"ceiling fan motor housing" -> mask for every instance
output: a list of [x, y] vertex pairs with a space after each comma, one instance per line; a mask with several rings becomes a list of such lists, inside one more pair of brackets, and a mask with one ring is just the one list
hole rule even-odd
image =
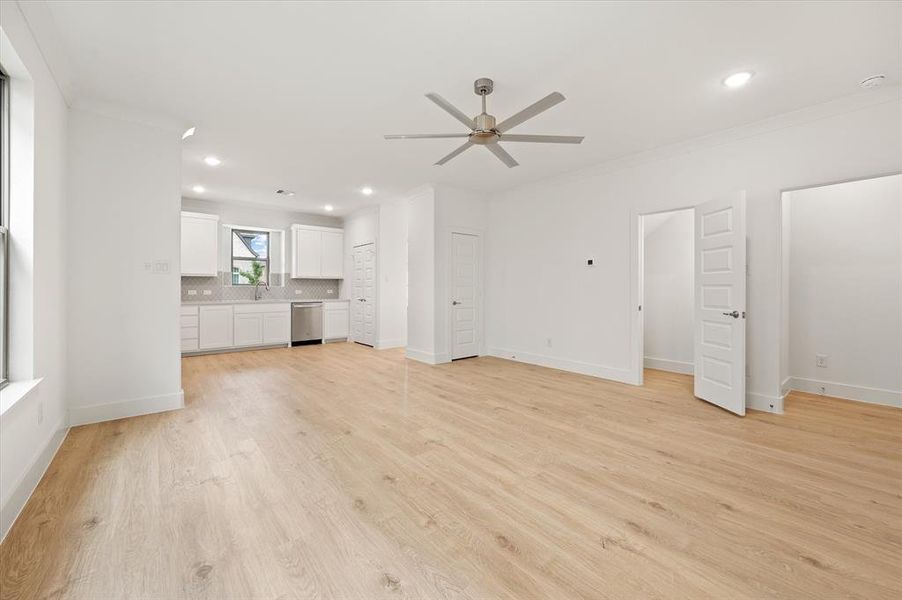
[[470, 136], [470, 141], [476, 144], [485, 145], [497, 141], [499, 135], [495, 129], [496, 123], [495, 117], [485, 113], [475, 116], [475, 127], [473, 132]]

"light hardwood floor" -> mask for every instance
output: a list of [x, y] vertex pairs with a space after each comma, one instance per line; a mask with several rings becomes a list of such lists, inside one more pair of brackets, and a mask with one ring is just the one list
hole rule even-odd
[[900, 598], [902, 591], [902, 410], [800, 395], [789, 399], [785, 416], [752, 413], [743, 420], [693, 398], [689, 377], [649, 370], [644, 389], [486, 357], [433, 367], [405, 360], [401, 351], [375, 351], [348, 343], [186, 358], [182, 363], [187, 407], [181, 411], [73, 428], [25, 511], [0, 548], [1, 598], [196, 598], [219, 599], [270, 598], [514, 598], [518, 599], [763, 598]]

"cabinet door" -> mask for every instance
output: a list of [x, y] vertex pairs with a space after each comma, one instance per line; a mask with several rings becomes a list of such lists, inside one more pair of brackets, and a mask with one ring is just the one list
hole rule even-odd
[[181, 248], [180, 259], [182, 275], [207, 276], [216, 276], [218, 269], [217, 253], [218, 249], [218, 221], [214, 219], [194, 217], [183, 214], [181, 218]]
[[295, 231], [295, 261], [296, 271], [292, 276], [296, 278], [317, 278], [321, 276], [322, 247], [322, 231], [300, 229]]
[[288, 343], [290, 336], [290, 312], [281, 312], [277, 313], [267, 313], [263, 314], [263, 343], [267, 344]]
[[322, 232], [322, 252], [321, 275], [323, 277], [339, 279], [343, 278], [343, 233], [339, 232]]
[[244, 346], [261, 345], [263, 342], [263, 315], [259, 313], [234, 314], [234, 346]]
[[199, 310], [199, 349], [225, 348], [233, 346], [233, 313], [232, 306], [202, 306]]
[[346, 307], [341, 309], [329, 310], [323, 312], [324, 318], [324, 328], [323, 339], [336, 339], [347, 338], [349, 334], [349, 311]]

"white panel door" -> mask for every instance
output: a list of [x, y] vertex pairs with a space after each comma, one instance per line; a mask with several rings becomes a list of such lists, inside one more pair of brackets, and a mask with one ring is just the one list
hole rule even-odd
[[451, 289], [452, 359], [471, 357], [479, 355], [478, 323], [479, 317], [478, 311], [479, 281], [478, 247], [479, 241], [478, 236], [458, 233], [452, 233], [452, 253], [451, 262], [452, 274]]
[[234, 346], [246, 346], [261, 345], [263, 342], [263, 315], [259, 313], [234, 314]]
[[272, 313], [264, 313], [262, 316], [262, 337], [263, 344], [271, 344], [288, 343], [290, 339], [290, 321], [291, 315], [290, 311], [281, 311]]
[[296, 278], [319, 278], [321, 275], [322, 253], [322, 231], [299, 229], [295, 231], [295, 262], [296, 270], [293, 276]]
[[226, 306], [199, 306], [199, 349], [207, 349], [224, 348], [233, 346], [233, 308], [230, 304]]
[[739, 192], [728, 197], [703, 204], [695, 208], [695, 309], [694, 370], [694, 390], [695, 396], [739, 415], [745, 414], [746, 269], [745, 193]]
[[352, 339], [356, 342], [372, 346], [375, 344], [376, 313], [376, 299], [375, 295], [376, 275], [376, 256], [374, 243], [354, 247], [353, 262], [354, 266], [351, 303]]
[[339, 232], [322, 232], [322, 247], [321, 276], [325, 278], [343, 279], [344, 253], [343, 233]]

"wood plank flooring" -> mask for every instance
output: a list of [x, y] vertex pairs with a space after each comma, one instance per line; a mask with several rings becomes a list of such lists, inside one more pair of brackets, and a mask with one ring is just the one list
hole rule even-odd
[[41, 598], [105, 599], [388, 598], [559, 599], [726, 598], [902, 598], [902, 411], [800, 394], [789, 399], [785, 416], [752, 413], [743, 420], [693, 398], [689, 377], [649, 370], [642, 388], [491, 358], [474, 359], [433, 367], [405, 360], [401, 351], [376, 351], [349, 343], [194, 357], [183, 360], [185, 410], [73, 428], [32, 499], [0, 548], [0, 596], [3, 600]]

